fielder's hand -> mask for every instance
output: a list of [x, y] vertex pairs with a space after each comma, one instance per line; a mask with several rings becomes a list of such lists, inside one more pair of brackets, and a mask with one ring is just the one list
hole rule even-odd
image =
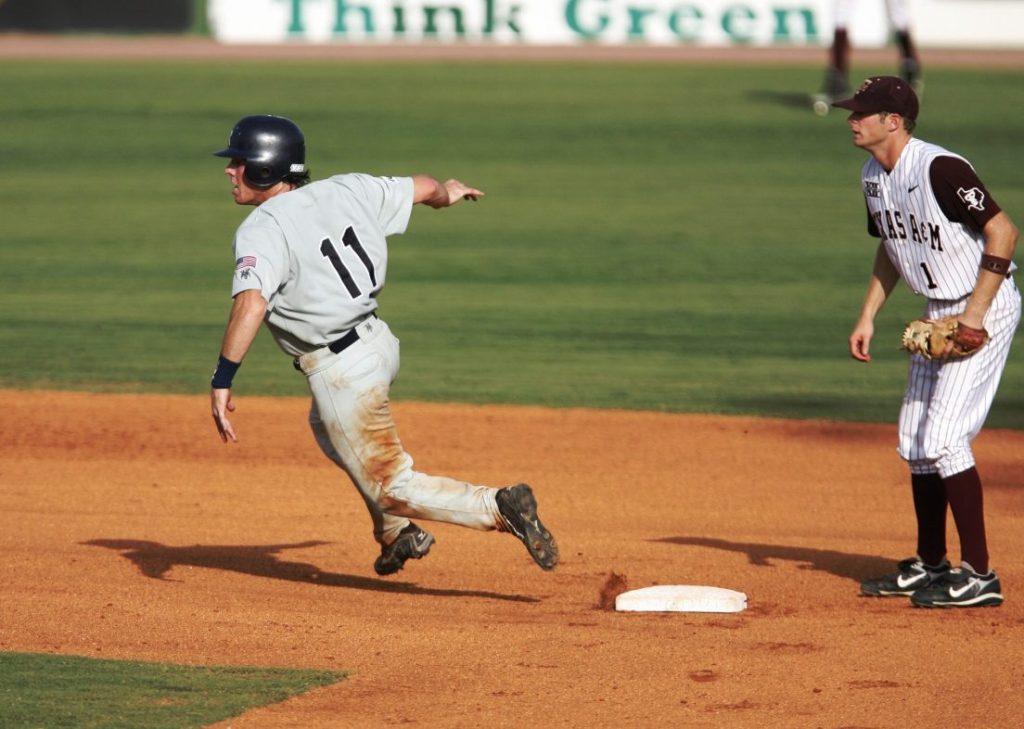
[[966, 325], [963, 321], [958, 321], [955, 333], [952, 338], [952, 343], [951, 352], [956, 356], [967, 356], [983, 346], [989, 339], [988, 332], [983, 328], [976, 328]]
[[938, 320], [922, 319], [909, 322], [901, 336], [901, 347], [911, 353], [917, 353], [928, 359], [942, 359], [966, 357], [975, 352], [988, 341], [988, 332], [984, 329], [976, 329], [961, 322], [955, 317], [947, 317]]
[[211, 405], [212, 415], [222, 442], [237, 442], [237, 437], [226, 413], [235, 411], [235, 407], [231, 399], [231, 390], [227, 388], [212, 388], [211, 393]]

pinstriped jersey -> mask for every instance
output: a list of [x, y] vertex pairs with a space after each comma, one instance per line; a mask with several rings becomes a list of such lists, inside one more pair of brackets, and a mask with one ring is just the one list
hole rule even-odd
[[388, 261], [387, 236], [403, 233], [409, 222], [414, 196], [413, 178], [376, 177], [362, 174], [344, 174], [325, 179], [275, 196], [258, 206], [238, 228], [234, 242], [236, 261], [231, 296], [250, 289], [259, 289], [268, 303], [266, 321], [269, 331], [282, 350], [293, 356], [303, 355], [339, 338], [377, 308], [376, 296], [384, 285]]
[[[869, 217], [869, 231], [881, 238], [891, 262], [913, 292], [931, 299], [955, 300], [971, 294], [976, 284], [985, 240], [977, 220], [986, 220], [1000, 210], [974, 175], [967, 160], [936, 145], [912, 137], [902, 151], [895, 167], [889, 173], [871, 156], [862, 169], [862, 184]], [[936, 158], [952, 157], [965, 165], [971, 180], [978, 184], [962, 186], [955, 192], [967, 214], [950, 216], [949, 204], [944, 210], [933, 184], [932, 166]]]

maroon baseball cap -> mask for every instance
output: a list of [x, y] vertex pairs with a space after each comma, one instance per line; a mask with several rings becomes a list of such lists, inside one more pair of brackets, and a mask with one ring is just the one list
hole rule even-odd
[[835, 102], [831, 106], [847, 109], [854, 112], [870, 114], [885, 112], [897, 113], [906, 118], [916, 120], [919, 110], [919, 102], [916, 94], [909, 84], [901, 78], [889, 76], [877, 76], [866, 79], [857, 90], [852, 98]]

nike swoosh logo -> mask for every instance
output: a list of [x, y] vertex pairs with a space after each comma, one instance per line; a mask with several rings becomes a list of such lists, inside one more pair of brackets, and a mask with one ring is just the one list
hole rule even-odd
[[909, 188], [908, 189], [908, 193], [911, 193], [919, 187], [919, 185], [916, 185]]
[[950, 596], [955, 599], [962, 596], [971, 589], [972, 585], [969, 580], [963, 587], [957, 588], [951, 587], [949, 591]]
[[913, 585], [919, 580], [919, 576], [914, 576], [906, 580], [902, 574], [897, 577], [897, 585], [900, 589], [904, 589]]

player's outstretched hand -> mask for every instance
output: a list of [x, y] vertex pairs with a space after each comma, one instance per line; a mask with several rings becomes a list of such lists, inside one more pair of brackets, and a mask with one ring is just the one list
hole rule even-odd
[[448, 180], [443, 183], [449, 197], [448, 205], [453, 205], [463, 199], [474, 201], [486, 194], [482, 191], [468, 186], [458, 180], [453, 178]]
[[233, 412], [235, 407], [231, 399], [231, 390], [227, 388], [211, 388], [211, 405], [212, 415], [222, 442], [237, 442], [237, 437], [227, 416], [227, 412]]

